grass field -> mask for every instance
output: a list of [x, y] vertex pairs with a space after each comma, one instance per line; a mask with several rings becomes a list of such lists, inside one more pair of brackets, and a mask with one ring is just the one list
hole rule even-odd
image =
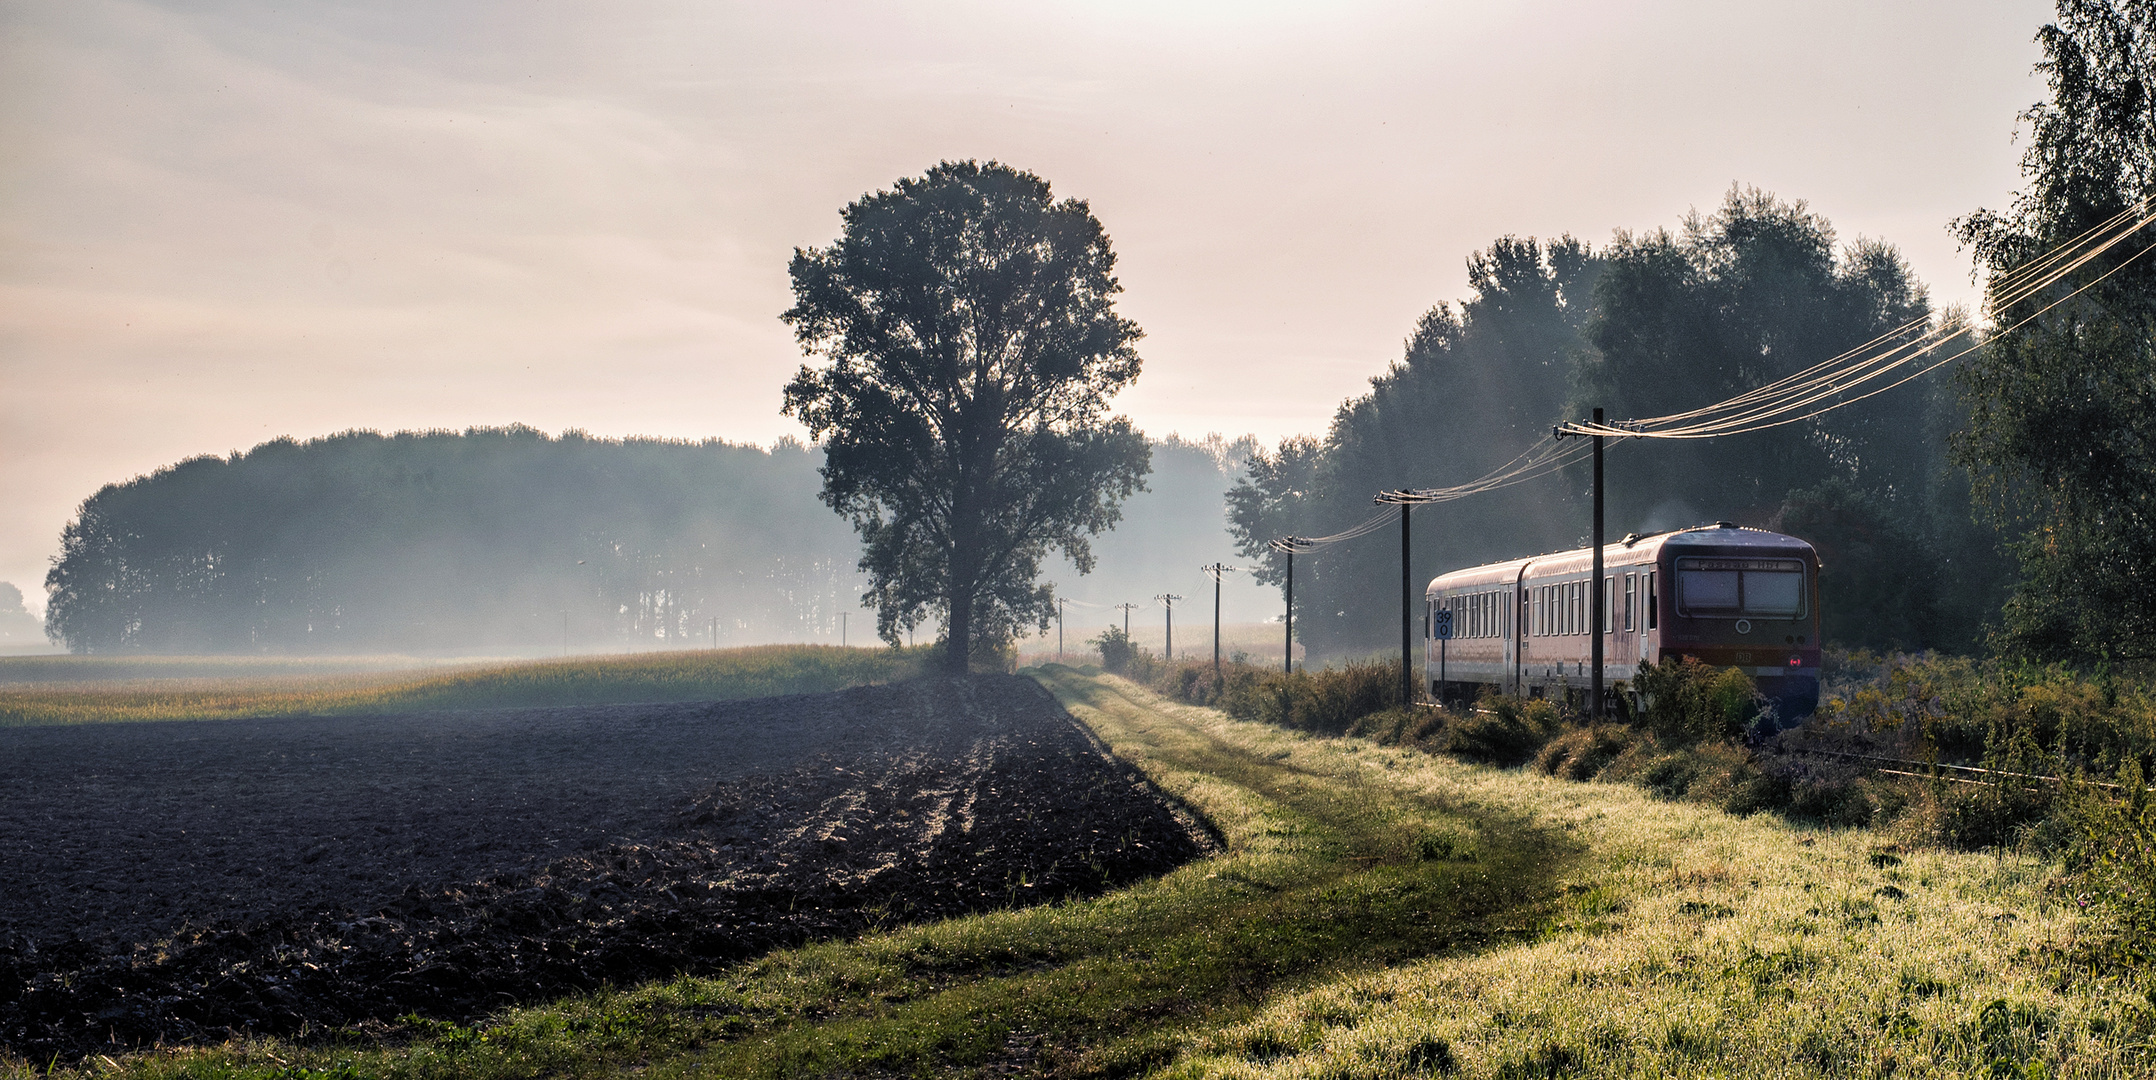
[[0, 726], [300, 715], [333, 715], [451, 709], [531, 707], [734, 699], [824, 691], [909, 678], [923, 671], [927, 650], [778, 645], [737, 649], [652, 653], [412, 669], [413, 661], [398, 669], [398, 658], [264, 660], [255, 658], [28, 658], [0, 661]]
[[1335, 1078], [1413, 1076], [2134, 1076], [2152, 1071], [2150, 985], [2137, 974], [2089, 968], [2079, 945], [2101, 929], [2049, 887], [2050, 867], [2012, 854], [1885, 850], [1871, 832], [1796, 828], [1765, 814], [1742, 819], [1696, 805], [1660, 802], [1633, 786], [1573, 783], [1348, 739], [1309, 737], [1170, 703], [1120, 680], [1046, 668], [1038, 676], [1112, 747], [1211, 820], [1226, 836], [1226, 853], [1096, 900], [970, 918], [776, 954], [714, 979], [685, 979], [508, 1013], [477, 1029], [415, 1024], [412, 1042], [296, 1045], [261, 1042], [90, 1060], [86, 1071], [154, 1076], [242, 1077], [715, 1075], [753, 1077], [1005, 1075]]

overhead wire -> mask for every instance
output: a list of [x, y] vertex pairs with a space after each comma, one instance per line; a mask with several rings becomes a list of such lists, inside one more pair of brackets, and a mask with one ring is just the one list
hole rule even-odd
[[[1851, 398], [1842, 395], [1926, 358], [1956, 339], [1972, 335], [1976, 327], [1966, 323], [1931, 328], [1928, 316], [1903, 323], [1856, 347], [1807, 368], [1713, 404], [1662, 416], [1600, 423], [1575, 422], [1552, 429], [1555, 435], [1597, 435], [1619, 438], [1708, 438], [1799, 423], [1891, 390], [1982, 347], [1977, 342]], [[1380, 492], [1373, 501], [1388, 507], [1346, 530], [1320, 537], [1284, 536], [1266, 542], [1272, 552], [1303, 553], [1371, 534], [1396, 519], [1395, 506], [1446, 502], [1523, 483], [1561, 470], [1592, 453], [1591, 443], [1554, 440], [1539, 443], [1479, 478], [1455, 486]], [[1986, 308], [1997, 318], [2059, 282], [2156, 221], [2156, 193], [2150, 194], [2040, 256], [1991, 279]], [[2153, 250], [2145, 246], [2080, 286], [1994, 332], [1993, 337], [2012, 332], [2098, 284]]]
[[[1818, 365], [1709, 406], [1673, 414], [1599, 424], [1577, 422], [1560, 426], [1562, 434], [1655, 438], [1706, 438], [1766, 429], [1810, 419], [1891, 389], [1979, 348], [1976, 343], [1928, 363], [1921, 362], [1959, 338], [1973, 337], [1976, 327], [1966, 323], [1937, 327], [1880, 351], [1869, 351], [1884, 341], [1907, 334], [1920, 323], [1912, 322]], [[1995, 277], [1987, 307], [1999, 318], [2067, 278], [2155, 221], [2156, 195], [2151, 195], [2015, 271]], [[2145, 255], [2145, 246], [2062, 296], [1994, 331], [1993, 337], [2014, 331], [2098, 284]], [[1903, 377], [1855, 396], [1847, 396], [1853, 390], [1913, 366]]]

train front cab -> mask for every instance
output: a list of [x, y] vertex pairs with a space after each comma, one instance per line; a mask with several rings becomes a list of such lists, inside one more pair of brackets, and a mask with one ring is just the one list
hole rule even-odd
[[1762, 694], [1775, 703], [1777, 718], [1786, 727], [1815, 711], [1819, 694], [1820, 650], [1818, 588], [1819, 559], [1810, 543], [1784, 534], [1720, 524], [1660, 536], [1655, 560], [1658, 587], [1652, 601], [1659, 614], [1645, 655], [1651, 662], [1668, 657], [1690, 657], [1715, 667], [1739, 667], [1754, 677]]
[[[1751, 674], [1785, 726], [1811, 714], [1818, 701], [1819, 649], [1816, 551], [1802, 539], [1718, 522], [1713, 526], [1627, 539], [1604, 548], [1604, 679], [1611, 691], [1628, 694], [1640, 668], [1671, 656], [1689, 656], [1716, 667], [1739, 666]], [[1592, 551], [1577, 550], [1454, 571], [1432, 580], [1426, 592], [1424, 683], [1435, 702], [1459, 702], [1487, 690], [1584, 702], [1590, 680]], [[1438, 642], [1429, 631], [1438, 611], [1451, 611], [1454, 637]]]

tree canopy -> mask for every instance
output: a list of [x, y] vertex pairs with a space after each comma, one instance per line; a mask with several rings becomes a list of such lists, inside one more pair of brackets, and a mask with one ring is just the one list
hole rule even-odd
[[62, 552], [48, 575], [47, 633], [76, 652], [528, 652], [568, 647], [584, 651], [706, 643], [715, 621], [718, 644], [837, 640], [839, 617], [857, 588], [845, 524], [814, 500], [816, 451], [785, 441], [767, 450], [712, 441], [612, 440], [513, 428], [387, 434], [359, 431], [305, 441], [278, 439], [229, 457], [197, 457], [94, 493], [63, 532]]
[[[1334, 533], [1370, 516], [1372, 494], [1397, 487], [1442, 487], [1476, 479], [1550, 437], [1550, 427], [1601, 405], [1612, 418], [1663, 414], [1712, 403], [1899, 330], [1913, 337], [1930, 324], [1926, 293], [1891, 246], [1869, 239], [1842, 246], [1829, 222], [1802, 203], [1735, 187], [1712, 214], [1690, 214], [1677, 229], [1620, 234], [1600, 251], [1567, 237], [1549, 243], [1507, 236], [1469, 259], [1467, 302], [1434, 307], [1418, 320], [1399, 360], [1338, 410], [1324, 440], [1295, 438], [1253, 458], [1228, 504], [1241, 551], [1264, 560], [1265, 580], [1279, 582], [1284, 560], [1264, 547], [1271, 537]], [[1831, 552], [1824, 587], [1831, 608], [1855, 613], [1890, 604], [1910, 608], [1900, 619], [1842, 619], [1832, 628], [1844, 644], [1905, 648], [1967, 645], [1998, 580], [1993, 533], [1970, 525], [1967, 476], [1940, 449], [1960, 407], [1937, 383], [1915, 383], [1802, 425], [1697, 443], [1625, 443], [1611, 450], [1608, 470], [1612, 537], [1723, 519], [1816, 533]], [[1415, 511], [1411, 576], [1420, 582], [1451, 568], [1585, 544], [1589, 525], [1585, 468]], [[1373, 539], [1325, 547], [1295, 561], [1298, 631], [1314, 654], [1353, 655], [1391, 645], [1397, 627], [1372, 613], [1397, 611], [1398, 546]], [[1928, 571], [1910, 577], [1911, 544], [1926, 552]]]
[[[1991, 507], [2025, 536], [2016, 547], [2023, 579], [2004, 608], [2003, 647], [2045, 660], [2156, 660], [2156, 262], [2143, 257], [2155, 241], [2142, 234], [2051, 287], [2010, 304], [1992, 288], [1989, 311], [1996, 325], [2020, 327], [1994, 338], [1960, 376], [1969, 398], [1970, 422], [1956, 448], [1980, 472]], [[2038, 33], [2051, 98], [2021, 114], [2030, 134], [2021, 169], [2028, 184], [2006, 212], [1978, 211], [1957, 224], [1996, 284], [2002, 277], [2156, 192], [2156, 5], [2142, 0], [2060, 0], [2058, 21]]]
[[823, 499], [856, 524], [880, 635], [890, 642], [931, 616], [944, 625], [948, 667], [965, 670], [977, 641], [1000, 645], [1027, 625], [1045, 628], [1055, 613], [1054, 589], [1037, 581], [1048, 552], [1060, 549], [1081, 574], [1093, 567], [1088, 538], [1115, 525], [1121, 501], [1140, 488], [1148, 467], [1148, 443], [1125, 419], [1108, 415], [1107, 401], [1139, 375], [1138, 326], [1114, 313], [1115, 259], [1106, 232], [1082, 200], [1055, 200], [1047, 180], [1003, 164], [948, 161], [844, 208], [844, 234], [829, 247], [797, 250], [789, 267], [796, 304], [784, 314], [806, 353], [826, 358], [824, 367], [803, 366], [786, 390], [785, 411], [801, 420], [825, 448]]

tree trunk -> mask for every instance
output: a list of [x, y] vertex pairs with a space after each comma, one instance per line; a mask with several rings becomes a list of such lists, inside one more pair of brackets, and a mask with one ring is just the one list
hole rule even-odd
[[949, 674], [964, 675], [970, 670], [971, 613], [972, 589], [954, 590], [950, 600], [945, 669]]

